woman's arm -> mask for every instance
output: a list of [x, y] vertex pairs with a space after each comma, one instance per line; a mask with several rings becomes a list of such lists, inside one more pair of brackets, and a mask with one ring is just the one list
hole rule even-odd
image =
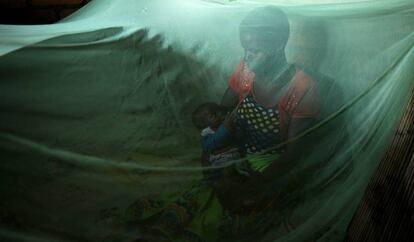
[[272, 162], [266, 169], [262, 174], [264, 179], [270, 181], [276, 179], [289, 171], [295, 164], [302, 154], [301, 150], [302, 151], [306, 144], [306, 137], [298, 138], [300, 139], [290, 142], [289, 140], [293, 139], [304, 132], [312, 126], [315, 122], [315, 120], [311, 118], [303, 118], [299, 119], [292, 119], [289, 126], [288, 134], [287, 139], [288, 143], [286, 145], [285, 150], [278, 159]]
[[[286, 175], [295, 166], [303, 153], [303, 148], [307, 142], [306, 141], [306, 137], [289, 143], [285, 147], [284, 152], [279, 156], [277, 160], [272, 161], [266, 169], [261, 173], [258, 172], [253, 174], [243, 185], [240, 192], [241, 192], [247, 196], [239, 200], [246, 201], [251, 200], [255, 202], [265, 201], [275, 195], [274, 193], [280, 191], [281, 186], [286, 186]], [[300, 134], [310, 127], [314, 121], [313, 119], [297, 119], [291, 121], [287, 140], [291, 139]]]
[[236, 92], [230, 87], [228, 87], [223, 96], [222, 100], [221, 105], [225, 107], [229, 110], [233, 110], [237, 105], [239, 101], [239, 94]]

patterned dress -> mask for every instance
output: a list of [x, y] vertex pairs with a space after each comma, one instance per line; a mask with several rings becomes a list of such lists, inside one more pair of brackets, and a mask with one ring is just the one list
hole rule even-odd
[[252, 168], [257, 171], [262, 171], [283, 152], [283, 148], [279, 144], [286, 140], [290, 124], [293, 119], [316, 118], [319, 114], [319, 100], [318, 89], [316, 83], [308, 74], [296, 67], [294, 75], [288, 84], [286, 91], [284, 93], [273, 107], [265, 107], [258, 103], [254, 95], [253, 86], [255, 75], [243, 60], [229, 79], [229, 87], [239, 95], [240, 101], [237, 112], [239, 132], [243, 134], [243, 143], [247, 153], [247, 158]]
[[[242, 61], [229, 79], [229, 88], [239, 95], [239, 104], [237, 108], [237, 127], [242, 136], [242, 142], [246, 151], [246, 157], [252, 169], [257, 172], [262, 172], [284, 152], [282, 143], [288, 139], [289, 128], [293, 120], [316, 118], [319, 114], [319, 99], [317, 83], [308, 74], [297, 67], [295, 67], [293, 76], [275, 105], [271, 107], [264, 106], [257, 102], [253, 87], [255, 74], [249, 70], [246, 64]], [[223, 228], [234, 228], [221, 234], [222, 241], [253, 241], [264, 234], [271, 228], [276, 230], [283, 234], [291, 227], [289, 222], [290, 210], [281, 208], [294, 207], [294, 201], [286, 195], [295, 189], [296, 184], [295, 177], [288, 177], [274, 178], [270, 183], [262, 184], [258, 183], [255, 188], [247, 191], [249, 196], [240, 196], [243, 198], [251, 196], [252, 205], [245, 210], [238, 214], [231, 214], [229, 225]], [[237, 224], [235, 229], [232, 225]]]
[[[252, 169], [258, 171], [262, 171], [270, 164], [271, 160], [276, 159], [278, 155], [282, 152], [282, 149], [274, 148], [282, 141], [280, 133], [279, 111], [277, 107], [265, 107], [257, 103], [257, 102], [251, 92], [242, 100], [237, 110], [237, 122], [238, 132], [242, 133], [244, 146], [251, 165]], [[260, 152], [261, 156], [260, 159], [252, 154], [259, 154]]]

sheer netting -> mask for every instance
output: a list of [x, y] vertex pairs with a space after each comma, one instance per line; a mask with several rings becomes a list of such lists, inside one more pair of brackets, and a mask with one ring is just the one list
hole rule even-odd
[[414, 53], [414, 4], [412, 0], [345, 1], [301, 1], [103, 0], [94, 0], [72, 15], [55, 24], [30, 26], [0, 25], [0, 168], [1, 176], [0, 237], [2, 241], [333, 241], [344, 241], [347, 227], [373, 173], [391, 140], [413, 87]]

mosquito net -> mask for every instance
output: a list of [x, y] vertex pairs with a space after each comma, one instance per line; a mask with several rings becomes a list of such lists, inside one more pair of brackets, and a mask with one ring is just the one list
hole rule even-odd
[[118, 0], [94, 0], [74, 14], [56, 24], [31, 26], [0, 25], [0, 167], [1, 177], [0, 236], [2, 241], [340, 241], [345, 239], [346, 229], [370, 179], [392, 137], [413, 87], [414, 4], [411, 0], [367, 1], [286, 1]]

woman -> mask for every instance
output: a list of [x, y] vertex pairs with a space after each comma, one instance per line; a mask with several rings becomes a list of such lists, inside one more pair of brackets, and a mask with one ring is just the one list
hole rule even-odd
[[249, 13], [240, 26], [240, 39], [245, 52], [245, 56], [231, 77], [226, 91], [222, 100], [222, 104], [231, 110], [236, 109], [238, 125], [244, 136], [242, 141], [247, 153], [251, 155], [265, 151], [281, 154], [280, 158], [275, 162], [269, 163], [267, 169], [259, 166], [257, 170], [264, 171], [264, 176], [274, 163], [283, 164], [282, 160], [295, 143], [273, 149], [271, 148], [298, 135], [311, 125], [319, 115], [318, 89], [315, 80], [299, 68], [287, 63], [286, 56], [284, 51], [289, 37], [289, 23], [284, 13], [276, 8], [266, 7], [256, 9]]
[[[240, 40], [245, 52], [244, 58], [230, 78], [228, 87], [222, 99], [222, 105], [237, 113], [237, 122], [238, 130], [242, 135], [241, 142], [246, 151], [248, 163], [254, 171], [249, 181], [238, 187], [227, 188], [240, 196], [231, 198], [234, 202], [233, 208], [240, 207], [239, 211], [245, 215], [264, 208], [273, 207], [275, 198], [281, 193], [285, 192], [292, 183], [277, 179], [287, 173], [299, 156], [300, 139], [292, 143], [291, 139], [303, 132], [313, 124], [320, 113], [317, 82], [301, 69], [287, 62], [285, 49], [289, 36], [289, 23], [285, 15], [280, 9], [272, 7], [265, 7], [255, 9], [247, 15], [240, 25]], [[257, 220], [253, 219], [250, 224], [256, 224]], [[279, 190], [276, 186], [283, 187]], [[224, 201], [227, 198], [219, 198]], [[241, 215], [237, 214], [232, 217]]]

